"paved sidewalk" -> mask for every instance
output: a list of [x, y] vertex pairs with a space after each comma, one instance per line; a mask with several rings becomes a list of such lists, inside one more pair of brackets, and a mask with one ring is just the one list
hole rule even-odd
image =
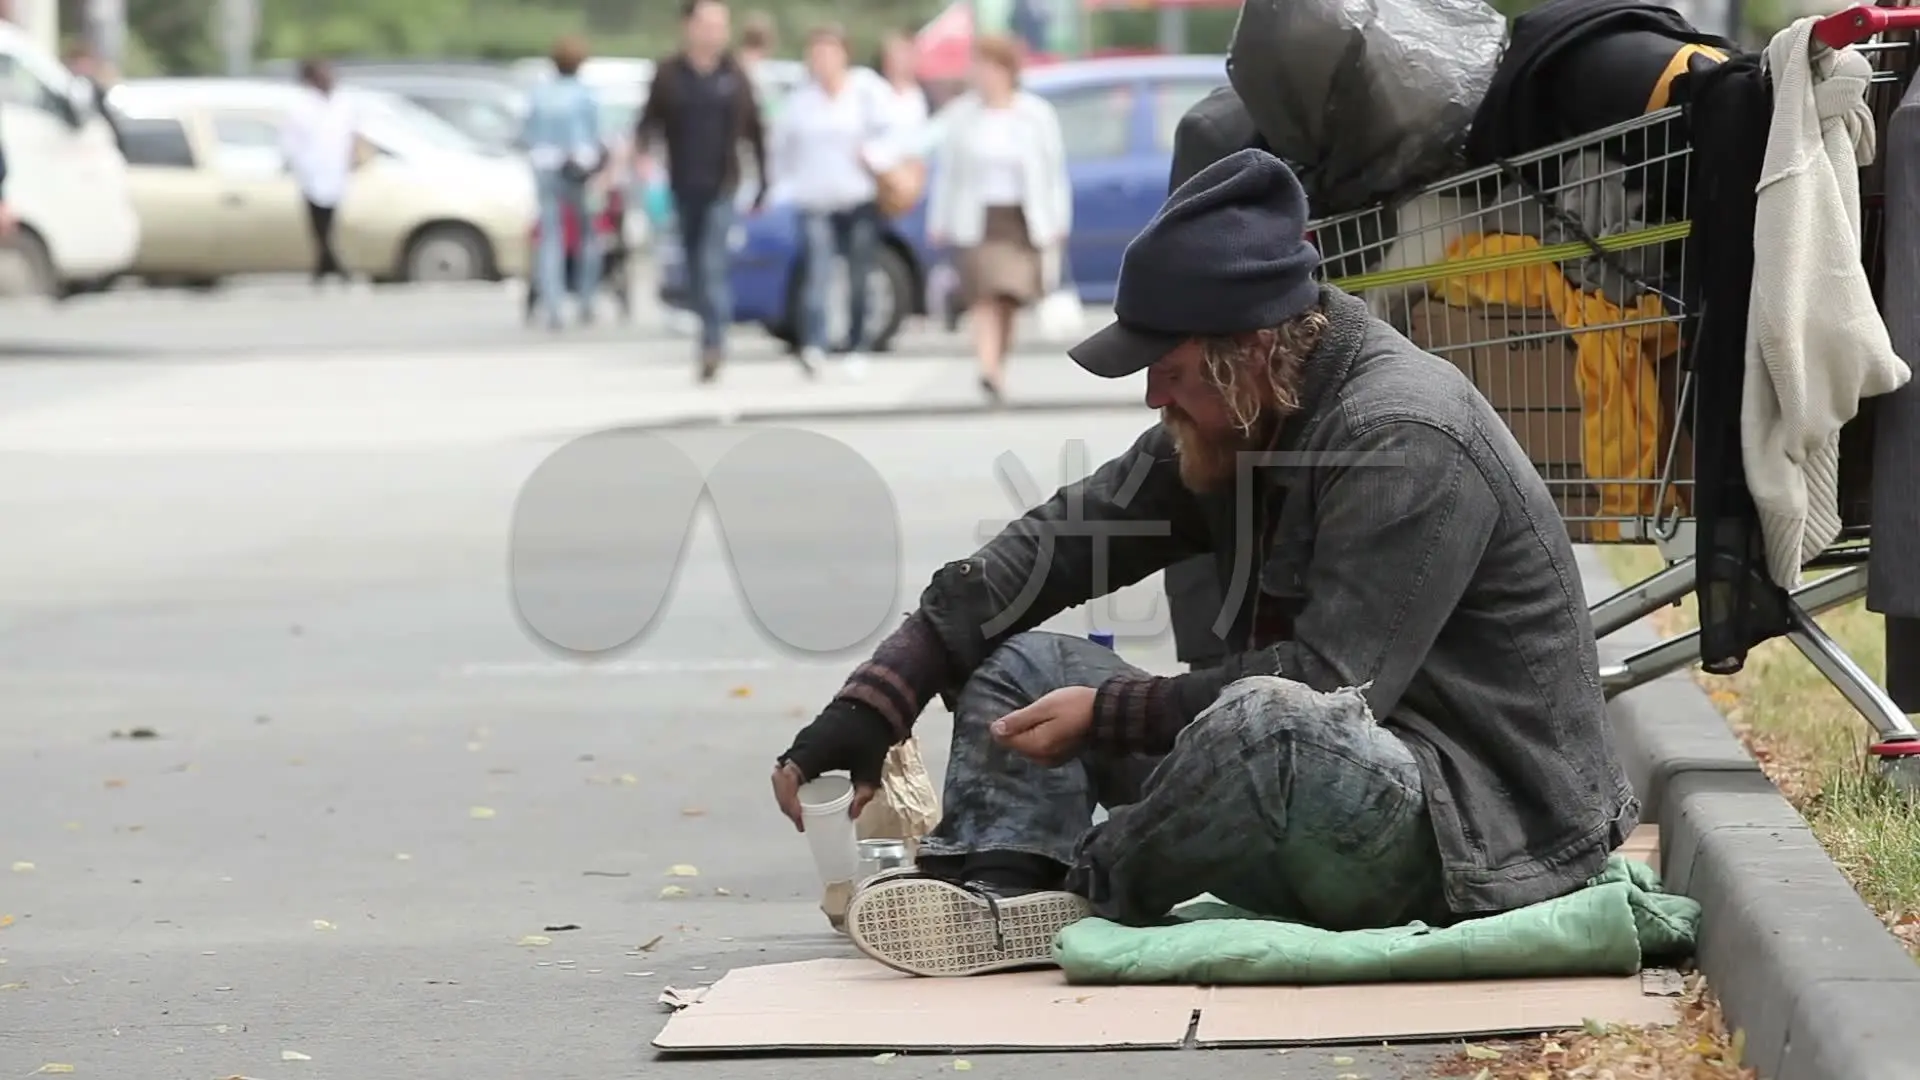
[[[46, 384], [63, 379], [37, 372], [30, 405], [5, 392], [10, 382], [30, 376], [0, 369], [0, 401], [13, 400], [0, 427], [0, 451], [19, 453], [126, 453], [175, 451], [353, 449], [474, 445], [552, 437], [622, 425], [680, 425], [783, 417], [841, 417], [875, 413], [972, 411], [984, 407], [970, 358], [958, 355], [933, 358], [876, 357], [860, 379], [834, 367], [809, 380], [796, 365], [762, 364], [727, 369], [715, 385], [698, 385], [677, 347], [666, 357], [637, 360], [617, 354], [555, 350], [462, 357], [445, 355], [295, 356], [163, 367], [128, 362], [115, 378], [90, 365], [84, 386], [63, 392]], [[1105, 381], [1087, 375], [1062, 356], [1016, 357], [1009, 367], [1009, 400], [1015, 407], [1140, 408], [1140, 380]]]

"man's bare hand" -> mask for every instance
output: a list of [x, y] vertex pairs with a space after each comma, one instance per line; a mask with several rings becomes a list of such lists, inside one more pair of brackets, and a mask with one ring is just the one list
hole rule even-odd
[[1096, 689], [1089, 687], [1067, 687], [1046, 694], [1028, 706], [1009, 714], [991, 725], [995, 741], [1044, 766], [1057, 766], [1078, 756], [1085, 747], [1091, 730]]
[[[804, 817], [799, 797], [799, 789], [806, 781], [799, 767], [788, 761], [775, 765], [772, 776], [772, 784], [777, 803], [782, 813], [792, 822], [797, 831], [804, 832]], [[856, 782], [854, 786], [854, 797], [848, 812], [850, 817], [857, 818], [878, 791], [874, 784]]]

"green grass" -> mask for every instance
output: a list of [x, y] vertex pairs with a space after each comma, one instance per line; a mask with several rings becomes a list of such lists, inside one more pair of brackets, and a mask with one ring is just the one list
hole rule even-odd
[[[1871, 772], [1864, 753], [1873, 733], [1858, 712], [1789, 642], [1778, 639], [1753, 650], [1743, 671], [1726, 677], [1695, 675], [1773, 781], [1804, 815], [1825, 848], [1862, 896], [1912, 951], [1920, 951], [1920, 803]], [[1818, 622], [1875, 680], [1884, 679], [1885, 658], [1882, 620], [1857, 601], [1819, 617]], [[1610, 546], [1603, 549], [1604, 561], [1621, 583], [1642, 580], [1662, 568], [1658, 553], [1643, 546]], [[1654, 616], [1664, 636], [1684, 632], [1697, 625], [1697, 611], [1692, 599]]]

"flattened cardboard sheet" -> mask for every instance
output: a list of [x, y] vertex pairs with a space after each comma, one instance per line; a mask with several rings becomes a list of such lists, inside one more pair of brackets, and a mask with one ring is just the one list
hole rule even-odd
[[1178, 1048], [1186, 1041], [1199, 991], [1193, 986], [1074, 987], [1055, 969], [957, 979], [920, 978], [895, 972], [865, 958], [816, 960], [738, 969], [723, 976], [700, 1000], [676, 1013], [652, 1045], [666, 1051], [722, 1051], [785, 1049], [886, 1050]]
[[1300, 987], [1221, 987], [1212, 989], [1202, 1004], [1194, 1042], [1202, 1047], [1428, 1040], [1575, 1029], [1592, 1019], [1615, 1025], [1664, 1025], [1678, 1021], [1677, 999], [1647, 992], [1658, 987], [1637, 975], [1621, 977], [1509, 980]]
[[[1573, 1029], [1591, 1020], [1620, 1025], [1670, 1024], [1678, 1020], [1677, 981], [1662, 971], [1624, 977], [1496, 980], [1301, 987], [1072, 986], [1054, 969], [957, 979], [923, 979], [896, 973], [864, 958], [812, 960], [729, 971], [702, 996], [673, 1015], [653, 1045], [664, 1052], [803, 1050], [1061, 1050], [1181, 1048], [1191, 1039], [1198, 1046], [1314, 1044], [1426, 1040]], [[1619, 853], [1657, 865], [1658, 833], [1642, 826]]]

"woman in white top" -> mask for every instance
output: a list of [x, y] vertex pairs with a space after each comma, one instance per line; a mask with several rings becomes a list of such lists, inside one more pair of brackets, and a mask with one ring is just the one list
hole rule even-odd
[[[812, 80], [789, 96], [775, 125], [771, 161], [777, 185], [800, 212], [802, 239], [802, 306], [799, 322], [802, 367], [812, 374], [829, 348], [845, 356], [848, 369], [855, 371], [865, 362], [867, 279], [872, 268], [879, 228], [873, 160], [882, 153], [894, 119], [882, 82], [871, 73], [852, 70], [845, 35], [836, 27], [822, 27], [808, 34], [806, 58]], [[845, 260], [848, 284], [847, 337], [835, 343], [827, 340], [827, 303], [836, 257]]]
[[924, 149], [920, 141], [929, 119], [929, 100], [917, 77], [915, 49], [912, 37], [895, 30], [883, 37], [874, 68], [884, 79], [890, 92], [889, 100], [893, 109], [892, 132], [889, 141], [902, 157], [917, 157]]
[[963, 289], [968, 300], [982, 388], [996, 405], [1003, 397], [1004, 364], [1016, 313], [1059, 283], [1044, 278], [1058, 273], [1062, 249], [1072, 225], [1072, 198], [1057, 115], [1044, 99], [1018, 88], [1019, 46], [1006, 37], [992, 36], [976, 40], [971, 90], [948, 107], [933, 155], [927, 220], [930, 240], [937, 246], [957, 249]]
[[353, 175], [359, 125], [352, 101], [336, 92], [334, 76], [327, 63], [309, 59], [300, 65], [300, 79], [308, 93], [292, 111], [282, 131], [282, 150], [307, 205], [309, 228], [317, 252], [312, 282], [317, 286], [333, 275], [346, 282], [349, 276], [337, 258], [332, 245], [333, 219]]

